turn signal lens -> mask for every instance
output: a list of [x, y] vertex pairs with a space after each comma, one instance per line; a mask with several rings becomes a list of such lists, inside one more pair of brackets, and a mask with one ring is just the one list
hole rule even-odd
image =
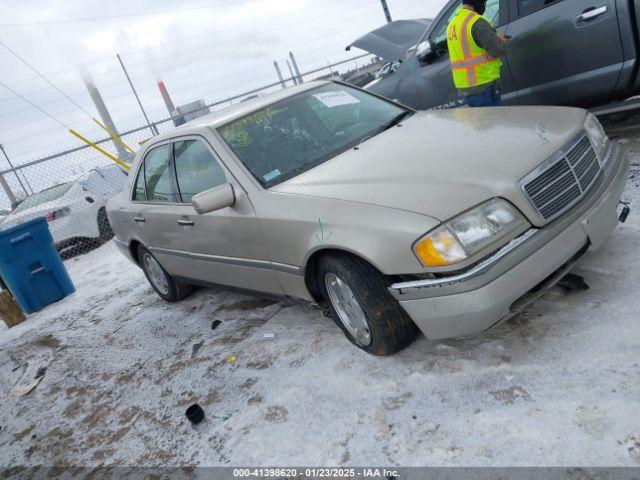
[[424, 238], [415, 245], [415, 252], [425, 266], [443, 266], [461, 261], [465, 259], [466, 255], [463, 248], [454, 236], [447, 229], [438, 229], [429, 236]]

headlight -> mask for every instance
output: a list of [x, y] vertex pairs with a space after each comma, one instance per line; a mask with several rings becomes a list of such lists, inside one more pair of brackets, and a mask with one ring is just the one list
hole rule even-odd
[[414, 244], [413, 248], [415, 254], [423, 265], [427, 267], [445, 266], [460, 263], [473, 256], [489, 246], [503, 244], [528, 227], [529, 223], [519, 211], [504, 199], [492, 199], [445, 223], [427, 234]]
[[596, 155], [602, 167], [604, 167], [606, 160], [606, 154], [609, 147], [609, 139], [604, 130], [600, 122], [593, 114], [589, 113], [585, 121], [584, 128], [589, 139], [596, 153]]

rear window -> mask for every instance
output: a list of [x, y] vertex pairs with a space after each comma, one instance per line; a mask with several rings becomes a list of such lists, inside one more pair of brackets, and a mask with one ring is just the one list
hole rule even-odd
[[69, 183], [58, 185], [37, 193], [24, 200], [14, 211], [14, 213], [21, 212], [58, 199], [65, 195], [74, 184], [70, 181]]

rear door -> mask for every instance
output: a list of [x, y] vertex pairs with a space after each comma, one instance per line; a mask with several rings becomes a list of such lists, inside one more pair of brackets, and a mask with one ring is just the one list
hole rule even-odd
[[[462, 0], [450, 2], [436, 21], [434, 26], [420, 42], [431, 40], [435, 46], [436, 55], [427, 62], [421, 62], [414, 56], [409, 61], [417, 62], [415, 71], [417, 95], [420, 109], [426, 109], [434, 107], [451, 107], [456, 106], [459, 97], [458, 92], [454, 85], [446, 37], [447, 26], [462, 4]], [[484, 16], [490, 19], [499, 31], [503, 31], [509, 17], [508, 0], [488, 0]], [[509, 95], [515, 88], [506, 62], [501, 71], [504, 94], [504, 103], [516, 102], [515, 95]]]
[[623, 53], [616, 13], [615, 0], [511, 0], [512, 21], [509, 27], [509, 33], [512, 37], [509, 49], [509, 64], [518, 92], [518, 100], [520, 104], [586, 105], [608, 96], [613, 92], [623, 65]]
[[166, 142], [153, 147], [146, 153], [137, 173], [135, 186], [132, 199], [132, 208], [135, 237], [139, 239], [143, 245], [151, 250], [158, 248], [163, 248], [170, 244], [175, 230], [175, 215], [170, 206], [177, 203], [177, 197], [170, 167], [170, 142]]

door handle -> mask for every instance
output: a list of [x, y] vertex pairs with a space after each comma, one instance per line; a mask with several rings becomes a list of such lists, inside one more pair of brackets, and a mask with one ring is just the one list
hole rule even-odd
[[139, 216], [135, 216], [134, 219], [134, 221], [139, 223], [143, 223], [147, 220], [143, 217]]
[[594, 8], [586, 11], [576, 17], [577, 22], [582, 22], [586, 21], [591, 20], [599, 16], [607, 13], [608, 9], [606, 5], [605, 5], [598, 8]]
[[180, 226], [193, 226], [195, 221], [191, 220], [182, 219], [177, 222]]

